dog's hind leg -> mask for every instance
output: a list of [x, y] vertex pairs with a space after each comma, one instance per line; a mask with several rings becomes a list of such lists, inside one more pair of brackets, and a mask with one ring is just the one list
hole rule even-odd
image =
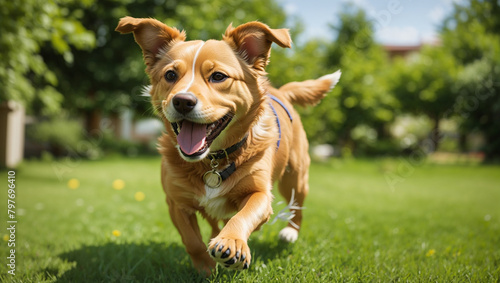
[[204, 219], [208, 222], [212, 229], [211, 235], [210, 238], [211, 239], [215, 237], [220, 233], [219, 220], [217, 220], [209, 215], [203, 210], [200, 210], [200, 212]]
[[304, 201], [309, 191], [308, 180], [308, 171], [310, 160], [306, 150], [305, 156], [291, 158], [288, 167], [285, 171], [279, 183], [279, 190], [282, 196], [284, 197], [288, 204], [292, 217], [286, 227], [280, 231], [279, 235], [280, 239], [289, 242], [296, 242], [302, 221], [303, 212], [302, 212]]

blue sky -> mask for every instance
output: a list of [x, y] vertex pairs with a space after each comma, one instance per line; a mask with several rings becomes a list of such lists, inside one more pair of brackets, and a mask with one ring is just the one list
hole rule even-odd
[[437, 35], [439, 24], [453, 11], [453, 2], [464, 2], [459, 0], [376, 0], [372, 1], [366, 0], [277, 0], [285, 9], [286, 13], [290, 16], [296, 16], [300, 17], [305, 25], [306, 30], [302, 36], [306, 39], [317, 37], [333, 40], [333, 33], [327, 24], [332, 23], [337, 23], [337, 16], [341, 10], [343, 5], [347, 3], [353, 3], [365, 10], [370, 18], [374, 20], [375, 24], [375, 34], [376, 40], [380, 43], [390, 45], [412, 45], [435, 40]]

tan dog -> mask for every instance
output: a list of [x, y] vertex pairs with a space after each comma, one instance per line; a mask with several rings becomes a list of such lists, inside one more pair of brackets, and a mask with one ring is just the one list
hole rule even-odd
[[[146, 66], [146, 71], [150, 78], [152, 103], [164, 122], [167, 133], [160, 138], [159, 143], [162, 156], [162, 184], [167, 197], [170, 215], [196, 268], [209, 274], [218, 262], [230, 269], [246, 269], [250, 266], [251, 254], [247, 241], [251, 233], [267, 221], [272, 213], [272, 189], [274, 181], [279, 181], [279, 191], [288, 202], [294, 193], [296, 205], [302, 206], [308, 191], [308, 169], [310, 162], [308, 154], [308, 142], [298, 115], [291, 104], [310, 105], [316, 104], [339, 81], [340, 71], [316, 80], [288, 83], [278, 90], [271, 87], [265, 76], [272, 42], [282, 47], [291, 47], [291, 40], [287, 29], [271, 29], [260, 22], [252, 22], [233, 28], [230, 24], [221, 41], [185, 41], [185, 34], [154, 19], [140, 19], [125, 17], [120, 20], [116, 30], [122, 33], [133, 32], [135, 39], [142, 49]], [[280, 238], [293, 243], [297, 238], [302, 219], [301, 210], [297, 209], [291, 223], [279, 233]], [[200, 213], [212, 226], [211, 240], [208, 249], [204, 243], [197, 223], [196, 212]], [[220, 230], [218, 221], [225, 221], [225, 226]]]

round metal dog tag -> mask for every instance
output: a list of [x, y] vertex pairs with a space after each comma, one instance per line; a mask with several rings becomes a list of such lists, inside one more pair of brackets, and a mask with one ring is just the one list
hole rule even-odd
[[221, 176], [217, 171], [213, 170], [214, 171], [209, 171], [204, 174], [203, 176], [203, 180], [205, 184], [209, 187], [213, 188], [217, 188], [221, 185], [222, 181], [222, 177]]

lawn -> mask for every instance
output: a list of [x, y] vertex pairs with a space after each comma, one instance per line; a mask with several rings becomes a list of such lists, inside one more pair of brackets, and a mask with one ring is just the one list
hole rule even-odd
[[[207, 281], [282, 282], [492, 282], [500, 282], [500, 166], [415, 164], [401, 159], [337, 160], [313, 164], [311, 168], [310, 193], [307, 199], [303, 226], [298, 242], [288, 245], [277, 241], [277, 234], [286, 223], [279, 221], [272, 225], [266, 224], [250, 238], [249, 245], [252, 250], [252, 263], [248, 271], [234, 272], [220, 268]], [[96, 161], [69, 160], [48, 162], [26, 161], [16, 172], [15, 275], [8, 274], [9, 230], [2, 228], [0, 281], [39, 282], [181, 282], [204, 281], [193, 269], [178, 234], [169, 218], [160, 183], [159, 158], [115, 158]], [[1, 205], [0, 222], [7, 228], [7, 206]], [[284, 206], [277, 197], [274, 205], [275, 213]], [[0, 178], [7, 188], [7, 171], [1, 171]], [[0, 196], [0, 202], [7, 205], [7, 189]], [[202, 231], [208, 243], [208, 225], [203, 224]]]

